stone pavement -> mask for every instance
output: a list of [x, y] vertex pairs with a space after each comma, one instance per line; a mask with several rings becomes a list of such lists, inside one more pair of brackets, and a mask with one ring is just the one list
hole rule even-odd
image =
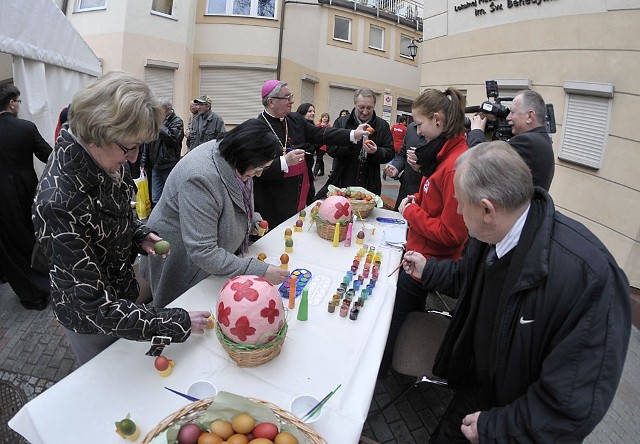
[[[51, 307], [43, 311], [28, 311], [23, 308], [8, 284], [0, 284], [0, 444], [19, 444], [26, 443], [5, 424], [25, 402], [34, 398], [77, 368], [77, 364], [66, 340], [63, 329], [54, 318]], [[421, 384], [377, 416], [369, 415], [363, 429], [363, 443], [397, 444], [426, 443], [451, 395], [448, 389], [425, 384]], [[606, 416], [585, 442], [592, 444], [601, 443], [630, 444], [640, 441], [640, 340], [640, 332], [635, 326], [632, 331], [629, 349], [622, 379], [613, 403]], [[413, 378], [401, 375], [391, 375], [383, 382], [377, 381], [370, 411], [373, 411], [412, 384]], [[394, 202], [397, 191], [397, 182], [385, 181], [383, 194], [389, 194], [389, 200]]]

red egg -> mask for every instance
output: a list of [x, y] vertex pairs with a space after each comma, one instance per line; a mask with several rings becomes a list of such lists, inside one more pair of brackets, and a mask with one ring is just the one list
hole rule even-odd
[[155, 360], [154, 364], [155, 368], [159, 371], [163, 371], [168, 369], [166, 368], [169, 368], [170, 364], [168, 359], [164, 356], [158, 356]]
[[178, 444], [196, 444], [199, 436], [203, 432], [197, 424], [190, 423], [188, 424], [184, 424], [180, 429], [178, 433]]
[[298, 219], [295, 224], [297, 228], [298, 227], [302, 227], [303, 225], [303, 221], [300, 219]]
[[277, 426], [271, 423], [265, 423], [261, 423], [256, 426], [253, 431], [254, 438], [265, 438], [273, 441], [279, 432]]

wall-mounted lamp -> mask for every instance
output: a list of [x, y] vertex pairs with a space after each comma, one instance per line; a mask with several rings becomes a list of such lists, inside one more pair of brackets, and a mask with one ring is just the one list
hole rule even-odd
[[418, 47], [415, 43], [421, 43], [425, 40], [422, 38], [418, 38], [420, 39], [412, 39], [410, 44], [408, 46], [409, 56], [414, 60], [417, 54], [417, 51]]

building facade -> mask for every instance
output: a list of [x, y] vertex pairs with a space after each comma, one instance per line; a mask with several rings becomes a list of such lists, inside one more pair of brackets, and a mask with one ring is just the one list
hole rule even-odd
[[340, 109], [353, 107], [353, 93], [359, 87], [369, 87], [377, 93], [376, 113], [393, 123], [397, 113], [410, 112], [410, 104], [418, 92], [420, 63], [408, 56], [407, 46], [422, 34], [422, 4], [411, 0], [324, 0], [318, 1], [240, 0], [57, 0], [58, 5], [103, 62], [103, 71], [123, 70], [147, 81], [158, 95], [171, 97], [178, 115], [187, 116], [189, 100], [206, 93], [213, 98], [213, 110], [222, 116], [229, 128], [261, 112], [260, 90], [264, 81], [276, 78], [288, 82], [295, 95], [294, 109], [302, 102], [314, 103], [317, 113], [329, 112], [333, 121]]
[[627, 274], [633, 287], [640, 287], [640, 175], [634, 172], [640, 163], [640, 126], [634, 121], [640, 113], [640, 86], [635, 77], [640, 68], [640, 2], [636, 0], [473, 0], [425, 0], [424, 41], [418, 50], [422, 54], [420, 88], [454, 86], [466, 92], [468, 105], [478, 105], [486, 100], [484, 80], [497, 80], [501, 96], [508, 96], [520, 89], [529, 88], [542, 94], [546, 102], [554, 105], [557, 130], [553, 137], [556, 160], [555, 175], [550, 191], [556, 205], [561, 211], [585, 224], [605, 243]]

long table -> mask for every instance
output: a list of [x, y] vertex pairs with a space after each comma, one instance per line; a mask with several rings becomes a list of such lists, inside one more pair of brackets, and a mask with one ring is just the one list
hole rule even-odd
[[[296, 320], [297, 307], [288, 315], [289, 329], [280, 355], [268, 363], [252, 368], [239, 368], [229, 357], [219, 342], [213, 330], [202, 335], [193, 335], [184, 344], [171, 344], [163, 353], [175, 362], [173, 374], [165, 378], [158, 375], [150, 357], [145, 355], [150, 343], [120, 340], [27, 404], [10, 420], [9, 426], [34, 444], [49, 443], [123, 443], [122, 439], [114, 432], [114, 422], [130, 414], [142, 431], [141, 439], [167, 416], [185, 407], [188, 401], [164, 389], [164, 385], [185, 393], [191, 382], [202, 379], [212, 381], [218, 390], [267, 401], [289, 411], [292, 399], [301, 394], [311, 394], [319, 400], [341, 383], [341, 388], [325, 406], [321, 418], [311, 425], [329, 444], [357, 443], [368, 412], [386, 339], [395, 297], [397, 274], [387, 277], [402, 258], [399, 250], [382, 245], [383, 231], [394, 226], [376, 222], [375, 217], [399, 217], [398, 213], [376, 208], [366, 221], [376, 226], [376, 232], [367, 243], [383, 254], [377, 286], [355, 321], [339, 316], [339, 306], [334, 314], [328, 313], [327, 304], [349, 267], [360, 246], [355, 243], [355, 229], [351, 247], [333, 247], [332, 242], [319, 238], [314, 227], [309, 230], [308, 216], [302, 232], [293, 232], [294, 249], [290, 256], [289, 270], [304, 268], [310, 270], [315, 279], [332, 282], [319, 304], [309, 306], [308, 322]], [[220, 289], [228, 279], [210, 276], [170, 304], [192, 310], [215, 309]], [[284, 251], [284, 229], [295, 225], [296, 215], [250, 246], [250, 255], [264, 252], [267, 256], [279, 258]]]

